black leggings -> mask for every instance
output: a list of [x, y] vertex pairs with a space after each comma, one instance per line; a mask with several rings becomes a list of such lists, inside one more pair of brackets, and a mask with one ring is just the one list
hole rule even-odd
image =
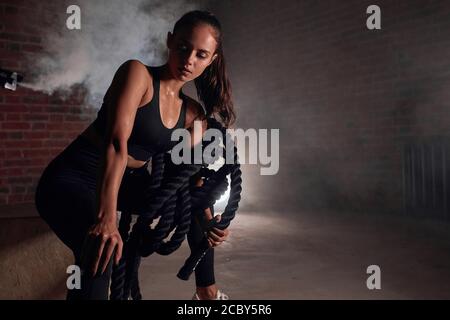
[[[54, 159], [50, 163], [44, 171], [37, 186], [35, 198], [36, 207], [41, 217], [45, 220], [61, 241], [72, 250], [75, 258], [75, 264], [80, 265], [80, 256], [83, 242], [89, 228], [95, 223], [97, 174], [99, 174], [100, 154], [99, 150], [91, 144], [82, 136], [78, 136], [67, 148]], [[67, 299], [109, 299], [109, 284], [112, 271], [112, 258], [104, 274], [91, 277], [83, 274], [81, 278], [81, 289], [68, 290]], [[196, 277], [196, 285], [201, 287], [215, 284], [213, 265], [214, 251], [210, 250], [198, 265], [195, 273]], [[196, 246], [203, 236], [202, 231], [198, 223], [193, 218], [188, 236], [188, 242], [191, 247]], [[143, 170], [125, 170], [124, 181], [131, 173], [144, 171]]]

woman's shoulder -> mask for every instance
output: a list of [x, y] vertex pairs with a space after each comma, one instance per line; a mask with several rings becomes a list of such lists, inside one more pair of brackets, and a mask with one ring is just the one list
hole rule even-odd
[[121, 89], [132, 86], [135, 88], [141, 88], [145, 92], [144, 95], [153, 95], [152, 86], [153, 78], [148, 67], [140, 61], [135, 59], [129, 59], [121, 64], [117, 70], [114, 76], [113, 81], [108, 91], [112, 90], [116, 92], [121, 92]]
[[129, 59], [121, 64], [118, 68], [114, 76], [115, 79], [120, 80], [133, 80], [135, 84], [137, 80], [139, 84], [142, 81], [146, 83], [150, 80], [152, 80], [152, 76], [148, 66], [147, 66], [140, 61], [135, 59]]
[[148, 76], [152, 77], [151, 70], [151, 68], [139, 60], [135, 59], [129, 59], [121, 64], [118, 69], [119, 70], [124, 69], [131, 73], [138, 73], [142, 75], [150, 75]]
[[133, 67], [138, 68], [142, 68], [142, 67], [146, 68], [147, 67], [144, 63], [137, 59], [129, 59], [125, 61], [124, 61], [119, 68], [123, 66]]
[[131, 59], [122, 63], [118, 68], [115, 73], [112, 81], [105, 95], [104, 100], [107, 100], [111, 98], [117, 98], [118, 93], [122, 92], [128, 88], [133, 88], [133, 90], [139, 90], [146, 93], [143, 94], [154, 94], [148, 91], [149, 85], [153, 80], [151, 75], [146, 65], [139, 61], [140, 60]]

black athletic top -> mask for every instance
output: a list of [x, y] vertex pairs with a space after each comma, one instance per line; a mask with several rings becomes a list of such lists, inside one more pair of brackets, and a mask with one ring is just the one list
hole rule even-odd
[[[159, 68], [147, 66], [151, 71], [153, 78], [153, 96], [151, 101], [145, 105], [137, 109], [133, 128], [127, 144], [128, 148], [128, 154], [137, 160], [146, 161], [150, 159], [155, 153], [168, 151], [176, 145], [179, 141], [171, 141], [171, 137], [172, 131], [178, 128], [184, 128], [186, 113], [186, 98], [180, 90], [180, 97], [183, 101], [178, 121], [174, 127], [169, 129], [163, 125], [159, 105], [159, 91], [160, 87]], [[107, 109], [105, 105], [105, 100], [98, 112], [97, 117], [94, 121], [94, 126], [103, 137], [106, 129], [107, 113]]]

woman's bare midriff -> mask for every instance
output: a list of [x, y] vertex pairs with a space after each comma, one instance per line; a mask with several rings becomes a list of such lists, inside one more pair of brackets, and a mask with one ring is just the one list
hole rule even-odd
[[[102, 142], [101, 137], [97, 132], [93, 125], [91, 124], [85, 131], [80, 134], [87, 139], [93, 144], [100, 149], [102, 146]], [[128, 155], [127, 166], [129, 168], [135, 169], [144, 166], [146, 162], [134, 159], [132, 156]]]

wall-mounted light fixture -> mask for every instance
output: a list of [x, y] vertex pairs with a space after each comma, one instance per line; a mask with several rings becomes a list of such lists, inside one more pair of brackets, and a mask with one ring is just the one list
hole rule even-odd
[[16, 72], [11, 71], [3, 69], [0, 68], [0, 86], [7, 89], [15, 91], [17, 87], [17, 83], [21, 82], [23, 80], [23, 76], [20, 75]]

